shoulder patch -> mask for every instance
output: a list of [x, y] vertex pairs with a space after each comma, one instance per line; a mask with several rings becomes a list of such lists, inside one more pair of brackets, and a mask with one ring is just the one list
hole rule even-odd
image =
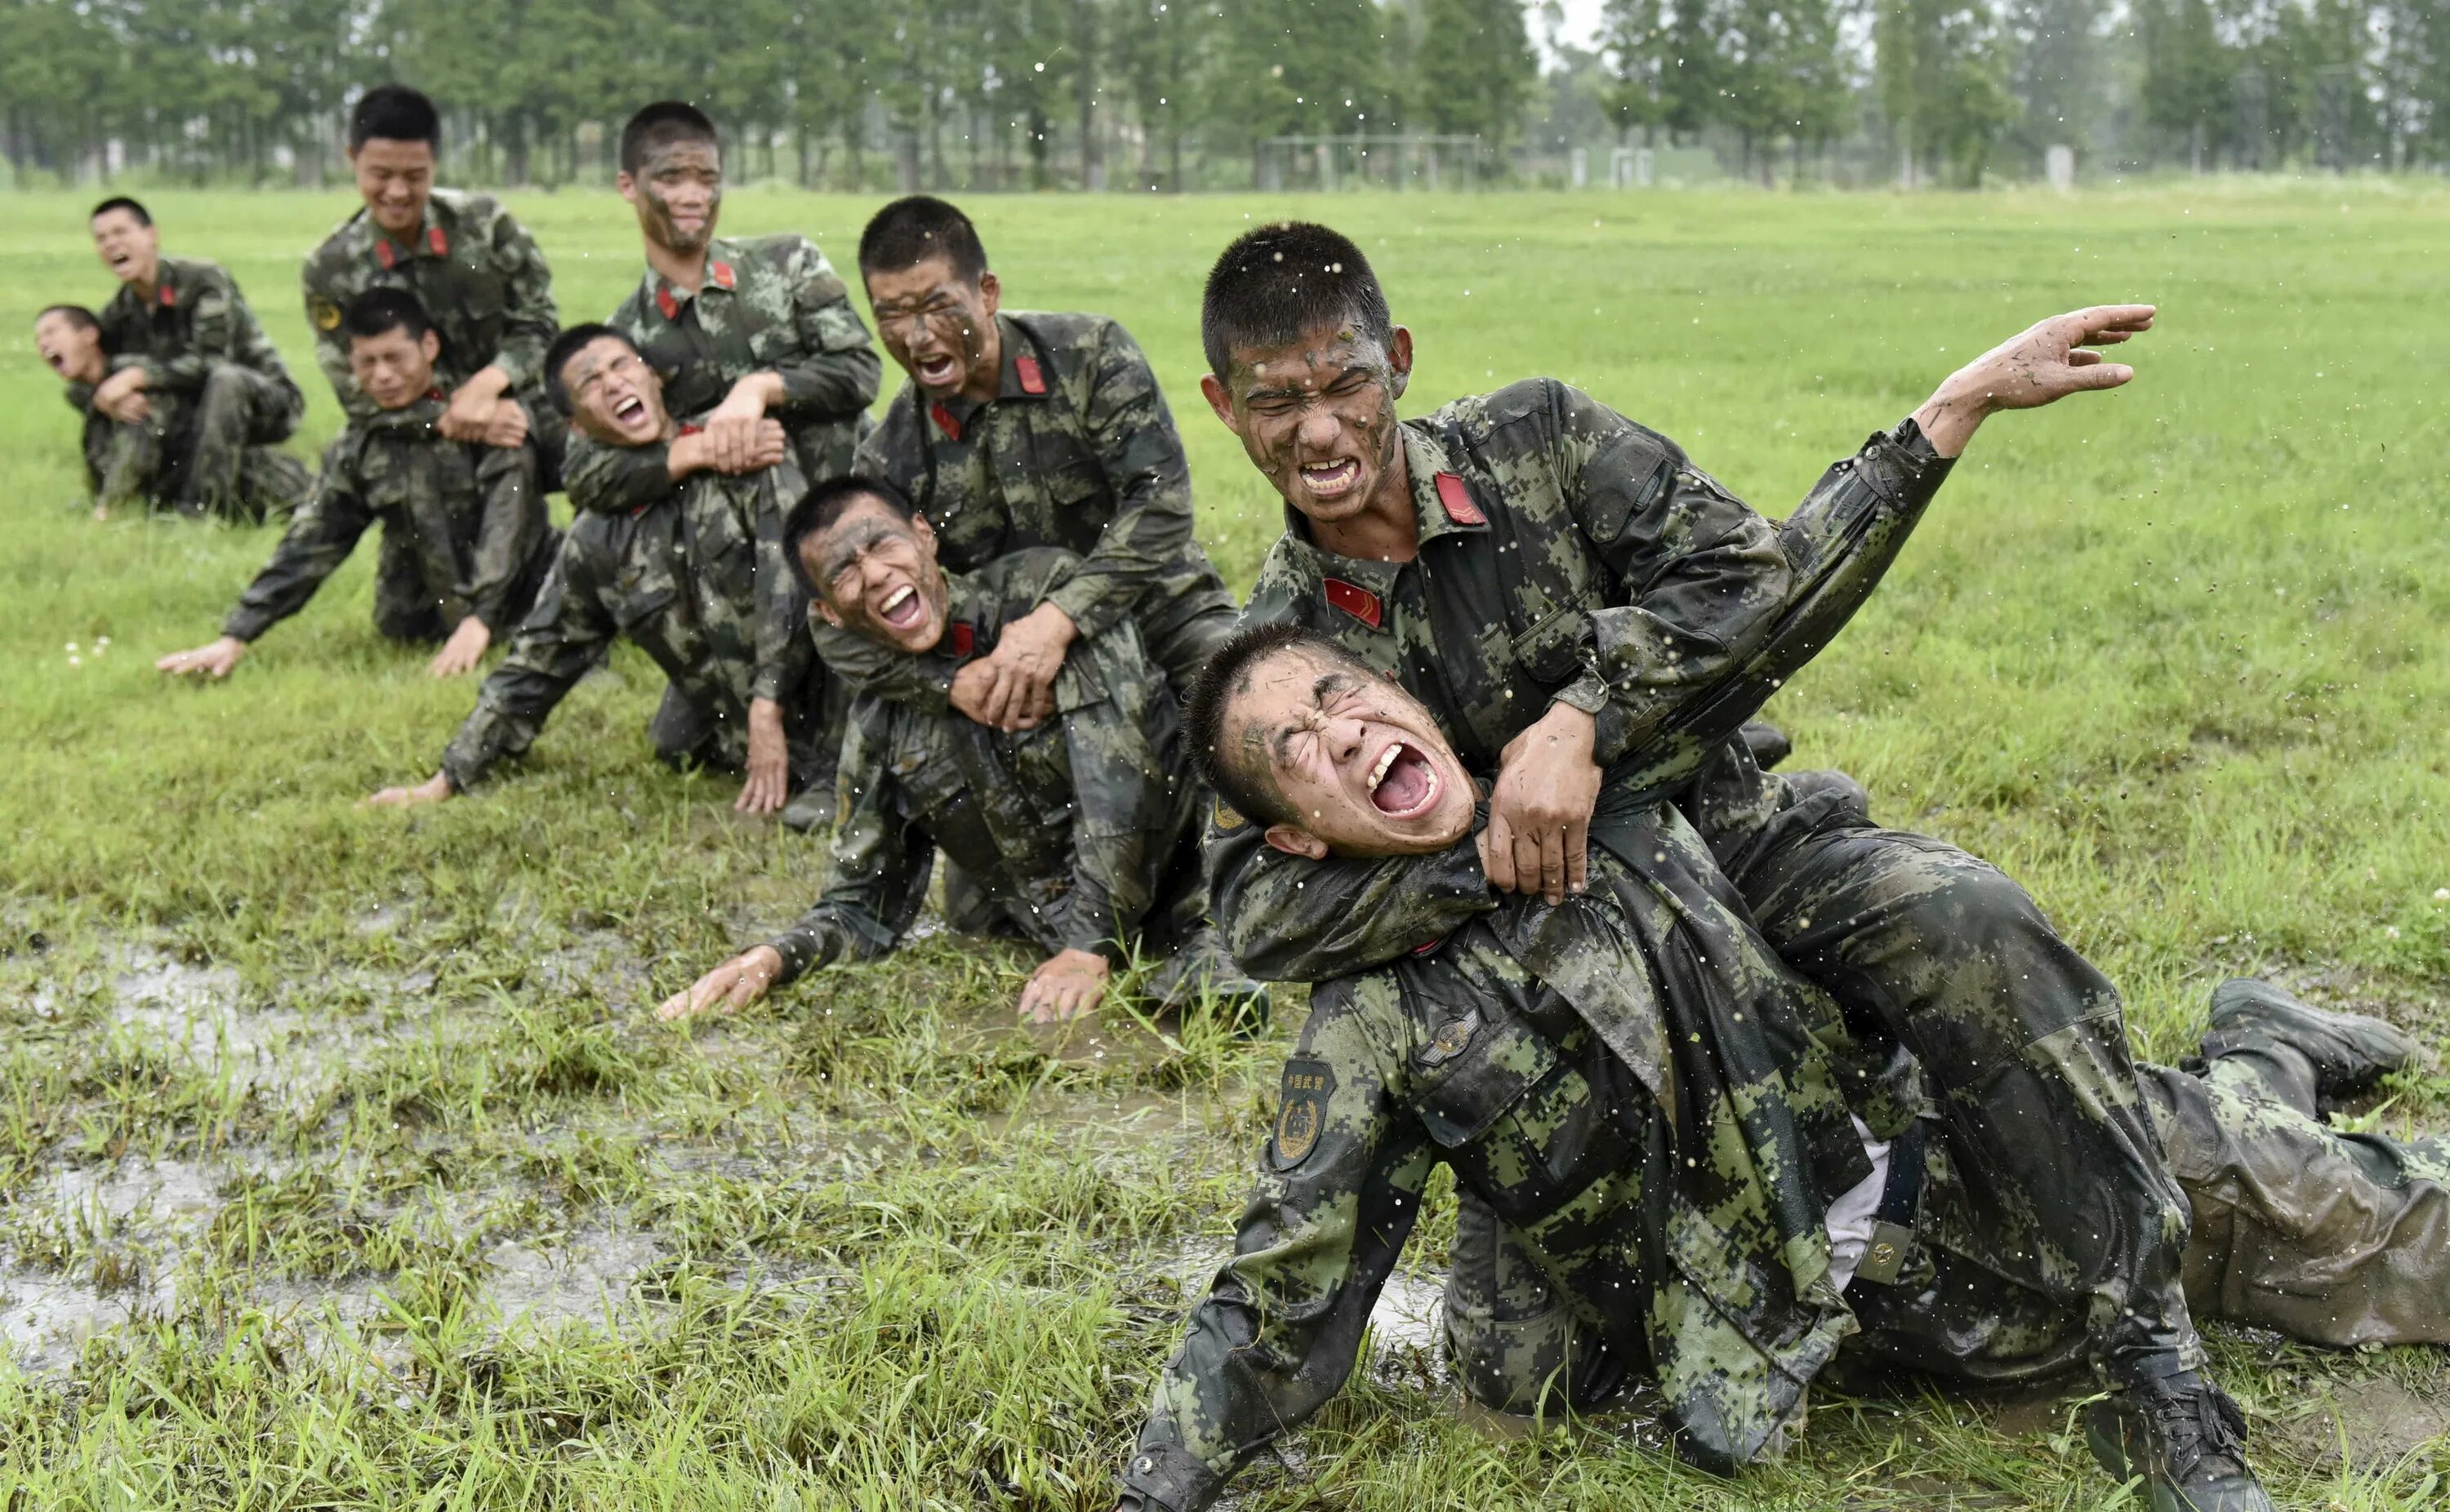
[[1271, 1162], [1277, 1171], [1290, 1171], [1300, 1165], [1317, 1147], [1324, 1128], [1327, 1105], [1335, 1086], [1333, 1072], [1325, 1062], [1310, 1056], [1296, 1056], [1286, 1061], [1280, 1091], [1280, 1109], [1271, 1151]]
[[341, 312], [335, 301], [317, 295], [309, 300], [310, 318], [319, 330], [328, 333], [337, 330], [341, 321]]
[[1249, 822], [1237, 810], [1226, 804], [1221, 798], [1214, 801], [1212, 820], [1214, 825], [1219, 832], [1230, 833], [1237, 830]]

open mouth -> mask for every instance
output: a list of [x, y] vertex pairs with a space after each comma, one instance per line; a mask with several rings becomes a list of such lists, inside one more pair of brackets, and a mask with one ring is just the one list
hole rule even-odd
[[1439, 777], [1427, 754], [1401, 741], [1390, 744], [1382, 753], [1371, 772], [1370, 794], [1372, 804], [1383, 814], [1399, 819], [1415, 817], [1427, 811], [1434, 803], [1439, 793]]
[[1359, 468], [1356, 461], [1346, 459], [1325, 464], [1304, 465], [1299, 468], [1300, 480], [1313, 496], [1321, 498], [1335, 498], [1349, 491], [1357, 482]]
[[637, 424], [647, 417], [647, 409], [641, 397], [632, 397], [616, 405], [613, 412], [616, 421], [626, 428]]
[[960, 365], [953, 356], [938, 354], [916, 358], [915, 372], [918, 379], [923, 385], [933, 388], [947, 387], [955, 381]]
[[131, 254], [125, 252], [114, 252], [108, 256], [108, 265], [116, 272], [124, 272], [132, 266], [134, 260]]
[[897, 589], [885, 599], [877, 611], [880, 621], [893, 630], [906, 630], [915, 627], [924, 615], [925, 606], [913, 586], [905, 584]]

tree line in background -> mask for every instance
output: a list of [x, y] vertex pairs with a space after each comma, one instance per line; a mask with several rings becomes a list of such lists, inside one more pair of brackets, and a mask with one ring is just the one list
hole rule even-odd
[[450, 113], [447, 165], [464, 182], [551, 183], [609, 177], [612, 133], [629, 107], [663, 94], [691, 97], [727, 126], [732, 174], [841, 187], [1188, 188], [1366, 179], [1389, 183], [1557, 176], [1574, 148], [1705, 149], [1722, 170], [1762, 180], [1961, 184], [2038, 172], [2051, 145], [2071, 146], [2091, 168], [2437, 167], [2450, 159], [2450, 0], [1611, 0], [1598, 47], [1565, 46], [1557, 5], [1503, 0], [735, 0], [706, 7], [600, 0], [0, 0], [0, 142], [19, 184], [129, 173], [200, 182], [321, 182], [338, 174], [345, 106], [365, 85], [398, 78], [425, 87]]

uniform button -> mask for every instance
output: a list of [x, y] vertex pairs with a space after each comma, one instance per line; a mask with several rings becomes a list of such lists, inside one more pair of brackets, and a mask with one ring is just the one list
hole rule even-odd
[[1137, 1472], [1144, 1474], [1152, 1472], [1156, 1466], [1156, 1463], [1153, 1457], [1143, 1455], [1135, 1464], [1135, 1468]]

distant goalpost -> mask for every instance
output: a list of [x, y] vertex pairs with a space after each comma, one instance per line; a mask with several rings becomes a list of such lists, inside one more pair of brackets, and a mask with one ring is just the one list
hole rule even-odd
[[1429, 189], [1473, 186], [1489, 183], [1496, 175], [1497, 158], [1478, 135], [1287, 135], [1263, 140], [1257, 155], [1258, 186], [1263, 190], [1359, 188], [1367, 186]]

